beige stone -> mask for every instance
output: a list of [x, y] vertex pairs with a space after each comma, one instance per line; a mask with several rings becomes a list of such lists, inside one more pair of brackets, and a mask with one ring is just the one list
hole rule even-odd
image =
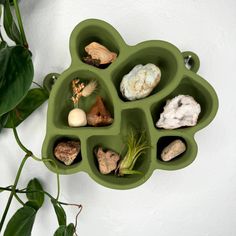
[[65, 165], [71, 165], [76, 158], [80, 151], [80, 142], [78, 141], [68, 141], [66, 142], [62, 142], [58, 143], [54, 149], [54, 154], [57, 159], [63, 162], [64, 162]]
[[108, 50], [106, 47], [96, 42], [93, 42], [91, 43], [85, 47], [85, 51], [90, 55], [93, 60], [99, 60], [99, 64], [108, 64], [112, 62], [117, 58], [117, 54]]
[[120, 157], [116, 152], [109, 150], [108, 149], [105, 153], [102, 148], [103, 147], [99, 147], [97, 150], [96, 154], [95, 152], [99, 165], [99, 169], [102, 174], [109, 174], [109, 173], [117, 168], [117, 162], [119, 161]]
[[161, 159], [164, 161], [169, 161], [178, 156], [186, 151], [186, 146], [182, 140], [178, 139], [176, 139], [163, 149], [162, 153], [161, 154]]

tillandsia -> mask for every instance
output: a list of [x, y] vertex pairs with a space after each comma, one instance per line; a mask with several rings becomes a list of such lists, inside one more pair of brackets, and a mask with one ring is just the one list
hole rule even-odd
[[118, 167], [117, 170], [119, 176], [123, 176], [129, 174], [129, 175], [134, 174], [142, 174], [142, 172], [140, 171], [134, 170], [135, 164], [138, 159], [141, 155], [145, 154], [146, 150], [150, 148], [150, 145], [149, 145], [144, 132], [140, 134], [138, 134], [135, 130], [131, 129], [128, 135], [127, 142], [127, 147], [128, 149], [124, 157], [120, 162]]
[[[0, 220], [0, 234], [1, 234], [10, 207], [13, 199], [17, 200], [22, 206], [12, 217], [5, 228], [4, 236], [12, 236], [16, 235], [25, 236], [30, 236], [31, 234], [36, 215], [39, 210], [42, 206], [44, 202], [44, 196], [48, 196], [51, 200], [53, 206], [57, 217], [59, 226], [53, 236], [66, 235], [71, 236], [76, 235], [77, 219], [82, 207], [80, 204], [70, 204], [59, 201], [60, 187], [59, 174], [57, 174], [57, 196], [53, 197], [50, 193], [44, 191], [40, 181], [36, 178], [31, 179], [26, 188], [18, 189], [17, 186], [21, 176], [23, 168], [27, 160], [31, 158], [39, 162], [51, 162], [58, 168], [54, 160], [45, 158], [43, 159], [37, 157], [28, 149], [23, 145], [17, 133], [16, 127], [22, 122], [35, 110], [44, 102], [48, 99], [52, 83], [55, 79], [53, 76], [45, 78], [42, 86], [33, 81], [34, 73], [34, 68], [32, 58], [32, 53], [29, 49], [18, 4], [18, 0], [0, 0], [0, 22], [3, 22], [3, 26], [0, 26], [0, 116], [0, 131], [4, 128], [12, 128], [16, 142], [25, 154], [18, 169], [15, 179], [14, 184], [6, 187], [0, 187], [0, 193], [7, 191], [11, 192]], [[76, 217], [76, 223], [67, 224], [66, 214], [62, 206], [76, 206], [80, 210]], [[8, 46], [7, 42], [3, 36], [2, 29], [4, 29], [6, 34], [15, 44], [14, 46]], [[23, 202], [19, 195], [26, 194], [27, 202]], [[12, 11], [15, 11], [17, 23], [15, 22]], [[30, 89], [32, 84], [35, 84], [39, 87]]]
[[89, 96], [96, 90], [97, 86], [97, 82], [94, 80], [91, 81], [86, 85], [78, 79], [73, 79], [72, 82], [72, 88], [73, 94], [72, 98], [71, 98], [74, 105], [74, 109], [71, 110], [68, 115], [68, 123], [70, 127], [77, 127], [86, 126], [87, 124], [87, 120], [85, 111], [79, 108], [79, 102], [82, 96], [83, 97], [87, 97]]

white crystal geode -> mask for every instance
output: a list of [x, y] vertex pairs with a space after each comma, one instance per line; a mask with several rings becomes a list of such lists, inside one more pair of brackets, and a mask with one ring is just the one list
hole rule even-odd
[[160, 118], [155, 125], [159, 128], [170, 129], [174, 129], [185, 126], [195, 126], [197, 123], [198, 117], [201, 111], [201, 109], [200, 104], [197, 103], [194, 99], [194, 98], [188, 95], [178, 95], [172, 99], [167, 101], [163, 112], [161, 113]]
[[120, 86], [120, 90], [124, 98], [128, 99], [129, 100], [135, 100], [143, 98], [148, 96], [157, 85], [160, 81], [161, 75], [161, 71], [156, 65], [149, 63], [145, 65], [138, 64], [129, 73], [124, 76], [121, 82]]

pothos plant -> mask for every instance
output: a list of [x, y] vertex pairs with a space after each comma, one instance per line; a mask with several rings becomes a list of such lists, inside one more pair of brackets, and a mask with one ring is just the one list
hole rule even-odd
[[[0, 29], [0, 120], [0, 133], [3, 128], [11, 128], [17, 143], [24, 153], [25, 153], [18, 170], [13, 184], [6, 187], [0, 187], [0, 193], [6, 191], [10, 192], [9, 197], [2, 215], [0, 222], [0, 233], [2, 231], [8, 211], [13, 199], [17, 200], [22, 206], [12, 217], [6, 225], [5, 229], [4, 236], [27, 236], [31, 235], [32, 230], [36, 215], [39, 210], [43, 205], [45, 196], [49, 197], [53, 206], [58, 222], [58, 229], [55, 230], [54, 236], [69, 236], [76, 235], [77, 219], [82, 207], [81, 205], [65, 203], [59, 200], [60, 188], [59, 175], [57, 175], [57, 196], [53, 196], [44, 190], [40, 181], [36, 178], [30, 180], [25, 188], [19, 190], [17, 187], [25, 162], [30, 158], [40, 162], [51, 162], [56, 166], [52, 159], [42, 159], [35, 156], [32, 151], [28, 150], [22, 143], [19, 138], [16, 128], [23, 121], [35, 110], [48, 99], [51, 85], [56, 76], [47, 76], [43, 83], [43, 87], [33, 81], [34, 73], [34, 68], [32, 60], [32, 55], [26, 37], [17, 0], [0, 0], [0, 19], [2, 19], [3, 24]], [[63, 206], [73, 206], [78, 207], [78, 213], [76, 216], [75, 223], [68, 224], [66, 214]], [[3, 29], [6, 35], [16, 44], [13, 46], [9, 46], [3, 36]], [[24, 203], [21, 199], [21, 194], [26, 194], [28, 201]], [[30, 89], [32, 84], [35, 84], [39, 87]]]

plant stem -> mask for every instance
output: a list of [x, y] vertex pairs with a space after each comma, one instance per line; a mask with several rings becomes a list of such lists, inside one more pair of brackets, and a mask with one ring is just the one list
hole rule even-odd
[[[75, 232], [77, 231], [78, 220], [78, 216], [79, 216], [83, 208], [83, 206], [81, 205], [76, 206], [80, 209], [79, 210], [76, 216], [75, 221]], [[77, 236], [77, 234], [75, 233], [76, 235]]]
[[9, 190], [11, 191], [12, 185], [5, 187], [0, 187], [0, 192], [4, 191]]
[[60, 192], [60, 180], [58, 172], [58, 168], [55, 162], [51, 159], [45, 158], [46, 159], [41, 159], [37, 157], [29, 150], [22, 144], [20, 140], [16, 129], [12, 121], [13, 131], [14, 135], [17, 143], [20, 147], [27, 155], [32, 157], [34, 160], [42, 162], [49, 162], [53, 163], [57, 170], [57, 195], [56, 200], [60, 199], [59, 198]]
[[[3, 42], [5, 42], [3, 38], [1, 33], [1, 29], [2, 25], [0, 23], [0, 43]], [[0, 5], [0, 21], [2, 16], [3, 10], [3, 6]]]
[[48, 158], [42, 159], [39, 158], [33, 155], [32, 154], [32, 158], [37, 161], [43, 162], [46, 163], [44, 162], [49, 162], [53, 163], [53, 164], [55, 167], [57, 171], [56, 173], [57, 177], [57, 195], [56, 200], [58, 201], [60, 193], [60, 177], [58, 173], [58, 167], [55, 162], [54, 160]]
[[79, 106], [79, 102], [75, 103], [74, 104], [74, 108], [78, 108]]
[[39, 87], [39, 88], [44, 89], [41, 85], [34, 81], [31, 82]]
[[[43, 193], [48, 196], [48, 197], [56, 200], [52, 195], [45, 191], [32, 190], [20, 189], [22, 190], [16, 189], [15, 188], [15, 193], [25, 194], [28, 193]], [[5, 191], [12, 191], [12, 189], [0, 187], [0, 190]], [[64, 204], [66, 204], [65, 202]]]
[[56, 200], [60, 199], [59, 198], [60, 192], [60, 180], [58, 172], [57, 174], [57, 195]]
[[25, 147], [21, 142], [18, 135], [17, 131], [14, 125], [13, 126], [13, 131], [16, 141], [19, 146], [28, 156], [32, 156], [32, 152]]
[[[3, 38], [1, 32], [1, 28], [0, 30], [0, 39], [1, 41], [0, 42], [5, 42]], [[0, 7], [1, 7], [1, 6], [0, 5]], [[1, 27], [1, 26], [0, 25], [0, 27]]]
[[[22, 189], [18, 190], [20, 189], [15, 189], [15, 193], [23, 194], [30, 193], [43, 193], [49, 197], [51, 199], [56, 200], [59, 204], [69, 206], [73, 206], [82, 207], [82, 205], [78, 204], [72, 204], [59, 201], [55, 198], [49, 193], [45, 191], [41, 190], [42, 191], [34, 190], [30, 190]], [[5, 191], [12, 191], [12, 189], [0, 187], [0, 190]]]
[[28, 49], [28, 44], [24, 30], [23, 25], [23, 23], [21, 17], [20, 10], [18, 4], [18, 0], [13, 0], [15, 11], [18, 23], [19, 28], [21, 33], [22, 43], [23, 41], [23, 46]]
[[22, 161], [18, 170], [17, 173], [14, 183], [13, 187], [12, 187], [10, 196], [9, 196], [7, 204], [4, 211], [3, 215], [1, 219], [0, 226], [0, 232], [1, 232], [3, 225], [9, 209], [12, 199], [15, 193], [16, 187], [18, 183], [23, 167], [25, 163], [29, 156], [26, 154]]
[[20, 199], [16, 193], [15, 191], [14, 196], [19, 203], [24, 206], [25, 205], [23, 201]]

